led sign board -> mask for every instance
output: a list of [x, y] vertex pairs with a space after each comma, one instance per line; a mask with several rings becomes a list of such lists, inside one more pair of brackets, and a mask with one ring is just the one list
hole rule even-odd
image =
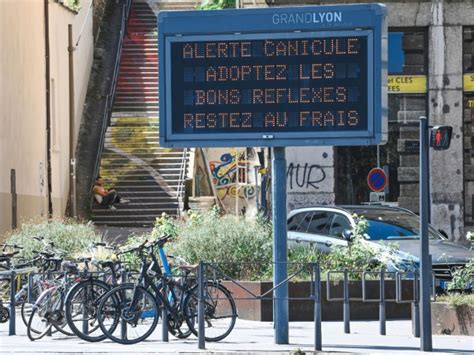
[[168, 147], [337, 145], [358, 145], [377, 144], [386, 140], [386, 39], [385, 6], [373, 5], [358, 5], [242, 10], [175, 12], [161, 12], [159, 18], [160, 94], [160, 144]]

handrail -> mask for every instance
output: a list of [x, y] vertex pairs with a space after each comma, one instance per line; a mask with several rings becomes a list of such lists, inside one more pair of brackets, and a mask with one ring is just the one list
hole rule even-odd
[[[182, 197], [184, 190], [184, 183], [186, 174], [187, 160], [187, 156], [188, 148], [184, 148], [183, 151], [181, 163], [180, 175], [179, 177], [177, 191], [177, 196], [178, 202], [179, 202]], [[178, 203], [178, 215], [180, 214], [180, 208]]]
[[[106, 97], [103, 117], [98, 149], [96, 157], [96, 162], [92, 179], [92, 185], [94, 182], [99, 173], [101, 156], [103, 152], [106, 131], [110, 123], [111, 111], [115, 97], [116, 87], [123, 45], [124, 38], [127, 31], [127, 23], [130, 12], [132, 0], [125, 0], [122, 11], [122, 17], [121, 21], [119, 42], [117, 47], [117, 51], [111, 85], [109, 93]], [[92, 193], [91, 198], [90, 208], [92, 208], [94, 199]]]

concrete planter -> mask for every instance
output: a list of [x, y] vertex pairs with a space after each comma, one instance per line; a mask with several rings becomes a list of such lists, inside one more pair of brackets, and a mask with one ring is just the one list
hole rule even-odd
[[432, 322], [432, 328], [433, 334], [456, 335], [463, 335], [474, 336], [474, 307], [468, 305], [458, 306], [454, 306], [447, 303], [435, 302], [431, 304]]
[[[225, 286], [231, 291], [236, 301], [239, 318], [260, 321], [272, 321], [272, 297], [271, 293], [262, 299], [242, 299], [251, 297], [248, 293], [238, 286], [229, 282], [225, 282]], [[350, 316], [352, 320], [377, 320], [379, 316], [379, 302], [350, 301]], [[310, 300], [289, 300], [289, 311], [290, 321], [313, 321], [314, 309], [314, 302]], [[343, 319], [343, 301], [327, 301], [326, 282], [322, 282], [321, 288], [322, 292], [322, 320], [327, 321], [339, 321]], [[386, 301], [386, 319], [411, 319], [410, 303], [399, 304]], [[308, 298], [311, 293], [311, 282], [289, 282], [289, 297]], [[273, 282], [258, 282], [247, 281], [238, 283], [256, 295], [262, 295], [273, 287]], [[379, 298], [379, 281], [368, 281], [367, 298], [375, 299]], [[362, 287], [360, 281], [350, 282], [350, 298], [362, 298]], [[391, 281], [386, 281], [385, 291], [386, 299], [395, 299], [395, 283]], [[342, 298], [342, 281], [335, 284], [331, 283], [331, 297]], [[411, 299], [410, 288], [407, 284], [403, 289], [403, 299]]]

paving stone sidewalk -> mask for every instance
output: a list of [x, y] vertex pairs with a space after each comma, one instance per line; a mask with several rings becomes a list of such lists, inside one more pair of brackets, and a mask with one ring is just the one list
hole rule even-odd
[[[278, 345], [274, 343], [273, 323], [267, 322], [261, 322], [238, 320], [233, 332], [223, 341], [216, 343], [206, 343], [206, 350], [199, 350], [196, 337], [183, 340], [177, 339], [170, 335], [168, 344], [160, 340], [161, 330], [159, 325], [149, 340], [138, 344], [129, 346], [117, 344], [107, 341], [100, 343], [88, 343], [73, 337], [55, 334], [51, 337], [46, 337], [38, 341], [32, 342], [27, 338], [25, 326], [18, 318], [17, 329], [17, 336], [8, 336], [8, 324], [0, 324], [0, 354], [131, 354], [222, 354], [291, 354], [299, 349], [309, 354], [314, 350], [314, 328], [312, 322], [290, 322], [290, 344], [284, 345]], [[419, 353], [419, 340], [411, 335], [411, 321], [387, 321], [387, 336], [378, 335], [378, 322], [374, 321], [351, 322], [351, 334], [343, 334], [343, 322], [323, 322], [323, 352], [352, 353], [369, 353], [414, 354]], [[474, 337], [460, 336], [433, 336], [433, 342], [435, 353], [451, 353], [474, 354]]]

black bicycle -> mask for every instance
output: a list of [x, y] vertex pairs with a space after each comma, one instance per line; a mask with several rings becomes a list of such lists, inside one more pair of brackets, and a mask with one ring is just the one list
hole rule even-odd
[[[145, 242], [138, 247], [125, 251], [129, 253], [134, 252], [139, 255], [141, 265], [138, 280], [134, 283], [123, 284], [112, 289], [103, 296], [98, 308], [98, 319], [100, 328], [107, 337], [115, 342], [123, 344], [134, 344], [145, 340], [152, 334], [158, 323], [163, 307], [167, 310], [168, 325], [176, 326], [185, 324], [193, 334], [197, 335], [198, 286], [195, 282], [192, 286], [175, 279], [171, 276], [162, 272], [155, 254], [155, 248], [163, 243], [163, 238], [153, 243]], [[233, 329], [237, 316], [235, 303], [229, 291], [218, 282], [207, 281], [204, 288], [206, 341], [218, 341], [224, 339]], [[175, 300], [170, 303], [170, 289], [179, 294], [182, 301], [180, 306], [176, 306]], [[155, 283], [157, 274], [161, 280]], [[151, 257], [151, 262], [147, 261], [147, 256]]]

